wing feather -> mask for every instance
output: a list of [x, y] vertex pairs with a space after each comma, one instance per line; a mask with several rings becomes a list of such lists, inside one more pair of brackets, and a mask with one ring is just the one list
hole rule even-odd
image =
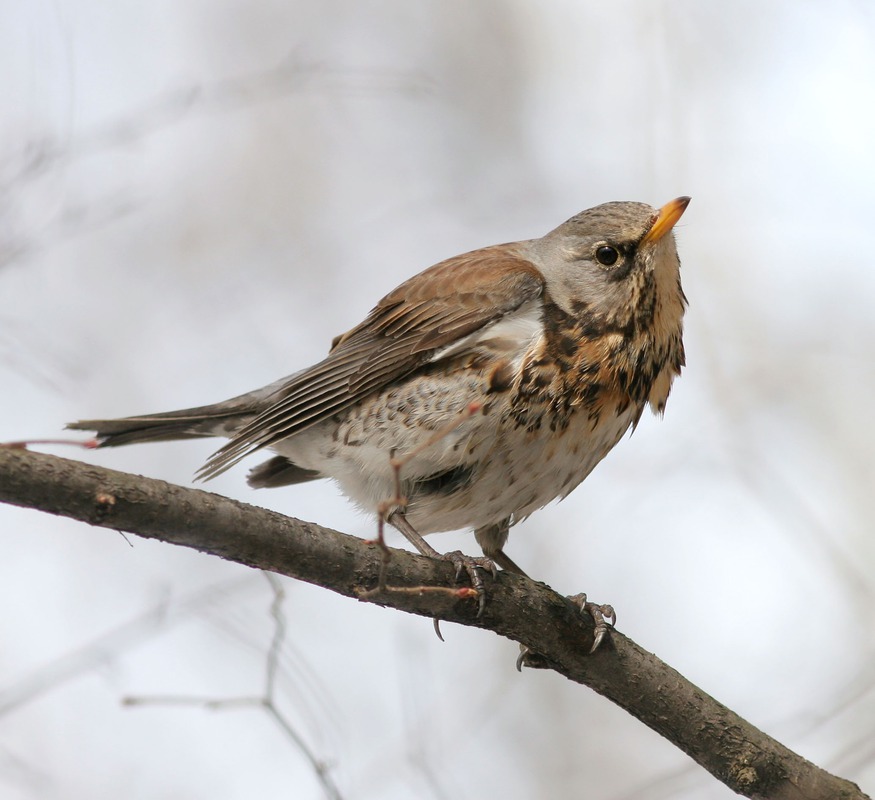
[[527, 242], [484, 248], [444, 261], [410, 279], [381, 300], [361, 324], [334, 340], [333, 347], [326, 359], [294, 375], [274, 393], [274, 401], [239, 430], [201, 469], [199, 476], [207, 479], [219, 474], [250, 453], [273, 444], [330, 417], [428, 363], [434, 353], [495, 322], [542, 295], [544, 277], [526, 256]]

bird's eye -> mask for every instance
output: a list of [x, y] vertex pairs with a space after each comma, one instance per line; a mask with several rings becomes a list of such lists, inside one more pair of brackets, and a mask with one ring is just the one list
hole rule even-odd
[[615, 247], [608, 245], [603, 245], [598, 247], [595, 253], [596, 260], [603, 266], [611, 266], [615, 264], [619, 257], [619, 252]]

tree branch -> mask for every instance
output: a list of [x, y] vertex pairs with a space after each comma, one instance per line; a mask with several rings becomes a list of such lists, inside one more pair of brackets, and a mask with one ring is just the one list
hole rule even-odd
[[[735, 792], [751, 798], [857, 800], [867, 798], [855, 784], [829, 774], [773, 740], [683, 678], [679, 673], [614, 630], [594, 655], [587, 655], [593, 636], [593, 623], [576, 611], [567, 600], [544, 585], [503, 571], [491, 585], [484, 615], [476, 617], [477, 604], [455, 585], [452, 565], [394, 549], [386, 571], [387, 584], [394, 589], [365, 600], [410, 613], [488, 629], [527, 646], [557, 672], [600, 693], [664, 736]], [[87, 523], [189, 547], [244, 564], [317, 584], [346, 596], [360, 599], [377, 585], [381, 564], [380, 548], [358, 538], [206, 492], [16, 448], [0, 447], [0, 501], [73, 518]]]

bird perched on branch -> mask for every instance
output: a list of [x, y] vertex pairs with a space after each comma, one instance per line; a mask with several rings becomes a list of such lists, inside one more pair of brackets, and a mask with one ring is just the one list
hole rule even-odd
[[[96, 431], [100, 446], [212, 436], [229, 438], [200, 471], [199, 478], [212, 478], [255, 451], [269, 449], [276, 454], [248, 474], [252, 487], [276, 487], [325, 477], [335, 479], [344, 493], [365, 510], [378, 511], [423, 554], [449, 560], [468, 573], [483, 602], [482, 569], [495, 572], [495, 566], [523, 573], [503, 551], [510, 527], [553, 500], [568, 495], [639, 419], [646, 405], [662, 414], [673, 380], [683, 367], [682, 319], [686, 303], [679, 278], [679, 262], [672, 230], [690, 200], [683, 196], [657, 209], [635, 202], [610, 202], [581, 212], [541, 238], [483, 248], [445, 260], [416, 275], [385, 296], [362, 323], [335, 339], [326, 359], [268, 386], [209, 406], [113, 420], [83, 420], [68, 427]], [[424, 534], [471, 527], [484, 555], [440, 554], [423, 539]], [[597, 646], [613, 609], [582, 603], [597, 621]]]

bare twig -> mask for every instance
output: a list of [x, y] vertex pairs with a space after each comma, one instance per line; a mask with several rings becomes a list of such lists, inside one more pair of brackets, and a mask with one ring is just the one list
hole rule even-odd
[[317, 757], [304, 738], [277, 706], [276, 699], [276, 682], [281, 651], [286, 635], [286, 621], [282, 606], [285, 596], [281, 581], [273, 573], [263, 572], [273, 592], [270, 614], [274, 622], [274, 633], [267, 655], [264, 693], [259, 696], [241, 696], [229, 698], [204, 698], [170, 695], [130, 696], [123, 699], [123, 703], [128, 706], [194, 706], [211, 710], [224, 710], [255, 707], [264, 709], [310, 764], [327, 797], [331, 800], [342, 800], [342, 796], [331, 775], [329, 764]]
[[[22, 148], [0, 157], [0, 211], [14, 210], [24, 188], [68, 165], [95, 155], [104, 155], [133, 146], [155, 134], [200, 115], [227, 114], [309, 91], [325, 95], [390, 94], [412, 96], [424, 95], [432, 91], [432, 82], [428, 76], [416, 71], [376, 67], [333, 65], [300, 57], [297, 52], [292, 52], [267, 68], [208, 81], [192, 81], [167, 91], [105, 123], [91, 127], [73, 136], [45, 136], [27, 141]], [[129, 214], [137, 208], [135, 200], [124, 196], [110, 195], [97, 202], [92, 198], [85, 202], [68, 201], [35, 235], [8, 226], [0, 239], [0, 268], [90, 230], [95, 230]]]
[[231, 596], [247, 585], [248, 581], [237, 578], [232, 581], [227, 581], [201, 589], [179, 598], [171, 605], [168, 598], [163, 599], [153, 607], [82, 646], [40, 667], [33, 669], [21, 680], [0, 688], [0, 717], [32, 701], [50, 691], [106, 662], [119, 658], [125, 650], [138, 644], [147, 638], [167, 630], [168, 626], [196, 612], [218, 593], [224, 597]]
[[416, 71], [374, 67], [330, 65], [320, 61], [309, 61], [292, 52], [270, 67], [245, 74], [234, 75], [208, 82], [193, 81], [162, 93], [150, 101], [80, 135], [68, 142], [60, 144], [47, 137], [29, 141], [23, 149], [0, 161], [0, 200], [13, 185], [33, 180], [64, 162], [134, 144], [146, 137], [184, 120], [194, 113], [218, 113], [238, 110], [259, 102], [268, 102], [296, 93], [313, 90], [323, 93], [360, 94], [367, 93], [386, 93], [416, 95], [426, 94], [433, 89], [430, 77]]

